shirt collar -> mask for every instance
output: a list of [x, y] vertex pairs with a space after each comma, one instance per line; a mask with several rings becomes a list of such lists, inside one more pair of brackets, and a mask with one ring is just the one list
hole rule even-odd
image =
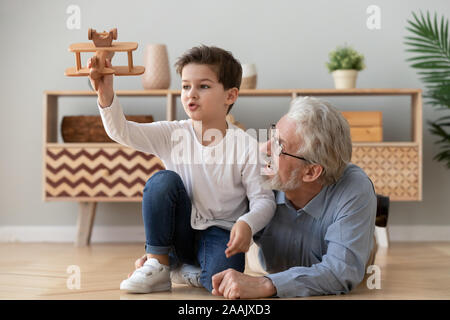
[[323, 186], [320, 192], [312, 199], [302, 208], [296, 210], [289, 199], [286, 199], [284, 192], [278, 191], [276, 195], [276, 204], [285, 204], [289, 208], [296, 211], [296, 212], [300, 213], [304, 211], [311, 216], [316, 219], [320, 217], [323, 213], [323, 206], [325, 202], [325, 199], [327, 186]]

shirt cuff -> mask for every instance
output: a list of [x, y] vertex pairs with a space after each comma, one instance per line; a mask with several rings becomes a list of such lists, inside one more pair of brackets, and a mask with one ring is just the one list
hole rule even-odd
[[278, 291], [276, 286], [272, 279], [267, 275], [264, 275], [264, 277], [270, 280], [271, 280], [272, 284], [273, 284], [276, 290], [275, 294], [274, 294], [271, 296], [266, 298], [274, 298], [279, 297], [278, 295]]
[[253, 224], [247, 219], [246, 215], [242, 215], [242, 216], [238, 218], [236, 222], [238, 221], [242, 221], [246, 222], [249, 226], [251, 230], [252, 234], [252, 237], [256, 232], [253, 231], [255, 230]]
[[272, 282], [276, 289], [276, 297], [290, 297], [293, 295], [288, 291], [288, 286], [292, 284], [292, 279], [291, 279], [284, 274], [284, 272], [278, 272], [280, 273], [268, 274], [264, 276], [268, 278], [272, 281]]

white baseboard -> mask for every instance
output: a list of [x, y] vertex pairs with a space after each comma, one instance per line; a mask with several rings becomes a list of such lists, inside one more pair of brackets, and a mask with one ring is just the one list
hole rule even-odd
[[[76, 226], [0, 226], [0, 242], [74, 242], [76, 235]], [[437, 226], [427, 225], [416, 225], [412, 226], [398, 225], [388, 226], [389, 242], [408, 241], [450, 241], [450, 225]], [[145, 242], [145, 232], [143, 226], [94, 226], [91, 241], [92, 243], [125, 242]]]
[[[61, 243], [68, 242], [74, 242], [76, 237], [76, 226], [0, 226], [0, 242], [57, 242]], [[94, 226], [92, 232], [91, 243], [118, 242], [145, 242], [145, 232], [143, 226]]]
[[450, 225], [395, 225], [389, 226], [388, 226], [389, 242], [409, 241], [413, 242], [424, 241], [441, 241], [445, 242], [450, 241]]

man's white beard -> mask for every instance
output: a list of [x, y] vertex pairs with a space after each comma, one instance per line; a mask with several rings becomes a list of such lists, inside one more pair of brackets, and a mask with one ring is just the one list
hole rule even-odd
[[293, 190], [299, 187], [301, 183], [299, 179], [298, 175], [300, 168], [297, 168], [292, 171], [290, 176], [287, 182], [284, 185], [281, 181], [280, 175], [279, 175], [278, 171], [272, 176], [263, 175], [263, 183], [264, 187], [270, 189], [283, 191], [284, 192]]

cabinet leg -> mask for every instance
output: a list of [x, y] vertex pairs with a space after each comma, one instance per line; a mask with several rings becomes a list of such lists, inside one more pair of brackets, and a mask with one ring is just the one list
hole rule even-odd
[[94, 221], [95, 217], [95, 213], [97, 204], [96, 202], [79, 202], [79, 211], [77, 225], [77, 236], [75, 244], [77, 247], [86, 246], [90, 244], [91, 235]]

